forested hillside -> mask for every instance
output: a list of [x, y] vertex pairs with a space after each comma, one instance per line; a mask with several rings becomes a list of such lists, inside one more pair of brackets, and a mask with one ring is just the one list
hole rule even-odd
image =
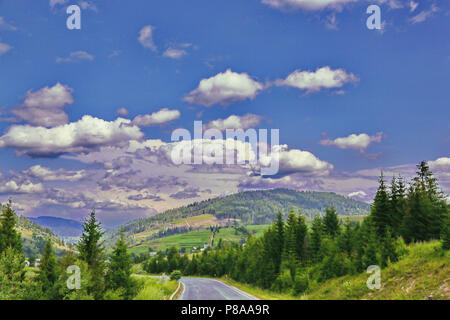
[[328, 207], [334, 207], [339, 215], [360, 215], [369, 213], [369, 205], [334, 193], [326, 192], [301, 192], [289, 189], [275, 189], [271, 190], [249, 191], [194, 203], [184, 207], [170, 210], [152, 217], [133, 221], [123, 226], [125, 233], [128, 235], [151, 231], [158, 232], [165, 229], [175, 227], [183, 219], [195, 216], [210, 215], [215, 219], [210, 224], [218, 224], [218, 221], [236, 221], [242, 224], [262, 225], [272, 223], [276, 217], [278, 211], [286, 212], [293, 208], [301, 209], [301, 214], [310, 219], [317, 215], [323, 214]]
[[[48, 228], [39, 225], [28, 218], [24, 216], [16, 216], [17, 224], [17, 229], [21, 236], [22, 245], [24, 254], [26, 258], [37, 258], [40, 254], [45, 245], [45, 242], [49, 239], [54, 243], [55, 251], [58, 256], [63, 255], [66, 251], [70, 250], [70, 246], [63, 241]], [[4, 210], [4, 206], [0, 205], [0, 211]]]

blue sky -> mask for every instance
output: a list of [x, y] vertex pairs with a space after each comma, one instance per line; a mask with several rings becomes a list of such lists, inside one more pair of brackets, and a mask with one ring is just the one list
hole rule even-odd
[[[446, 193], [450, 188], [450, 133], [449, 126], [450, 42], [448, 38], [450, 6], [447, 1], [421, 0], [338, 0], [154, 1], [5, 0], [0, 2], [0, 162], [0, 202], [12, 196], [19, 212], [29, 215], [53, 214], [78, 219], [91, 207], [97, 207], [106, 224], [114, 224], [198, 200], [251, 188], [287, 187], [331, 191], [369, 201], [376, 187], [376, 177], [382, 168], [389, 174], [400, 173], [408, 177], [414, 172], [414, 164], [422, 160], [429, 160]], [[204, 168], [172, 167], [160, 158], [162, 150], [170, 147], [171, 132], [178, 127], [192, 130], [194, 119], [214, 127], [230, 116], [237, 116], [225, 123], [234, 126], [250, 119], [251, 128], [280, 129], [280, 144], [286, 145], [281, 165], [291, 174], [269, 178], [249, 176], [245, 168], [215, 168], [214, 174]], [[87, 129], [70, 145], [59, 146], [51, 139], [94, 127], [108, 126], [119, 118], [128, 120], [135, 130], [125, 132], [119, 126], [92, 144], [93, 134]], [[67, 30], [65, 9], [72, 4], [81, 6], [81, 30]], [[368, 30], [366, 9], [371, 3], [381, 6], [382, 30]], [[38, 132], [43, 133], [48, 141], [32, 140]], [[214, 86], [211, 92], [200, 86], [201, 80]], [[91, 116], [82, 126], [79, 122], [85, 114]], [[128, 112], [116, 113], [122, 107]], [[133, 140], [140, 146], [132, 148]]]

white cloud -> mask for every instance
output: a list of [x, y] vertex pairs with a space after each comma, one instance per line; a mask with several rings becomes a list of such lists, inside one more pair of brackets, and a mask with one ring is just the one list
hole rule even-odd
[[123, 108], [118, 109], [116, 112], [118, 115], [122, 116], [126, 116], [130, 113], [129, 112], [126, 108], [122, 107]]
[[433, 161], [429, 161], [429, 165], [431, 170], [433, 170], [441, 172], [445, 172], [450, 173], [450, 158], [446, 157], [442, 157]]
[[169, 58], [175, 59], [179, 59], [188, 53], [184, 50], [180, 49], [169, 48], [164, 52], [163, 56]]
[[410, 22], [414, 24], [423, 22], [430, 18], [435, 13], [439, 11], [439, 8], [434, 4], [432, 4], [430, 9], [428, 10], [421, 11], [420, 13], [409, 19]]
[[180, 118], [180, 112], [177, 110], [171, 110], [167, 108], [164, 108], [160, 110], [151, 114], [152, 115], [139, 115], [135, 117], [132, 123], [134, 125], [136, 125], [141, 127], [157, 125], [163, 124], [177, 119]]
[[38, 179], [42, 181], [62, 181], [75, 182], [84, 179], [88, 176], [88, 172], [85, 170], [74, 171], [62, 169], [55, 170], [39, 165], [35, 165], [24, 171], [22, 173], [30, 177]]
[[126, 144], [131, 140], [139, 140], [144, 136], [138, 127], [132, 124], [130, 120], [121, 118], [115, 120], [110, 122], [87, 115], [78, 121], [51, 128], [39, 127], [35, 127], [27, 125], [15, 125], [9, 128], [6, 134], [0, 137], [0, 148], [13, 148], [17, 150], [17, 154], [21, 155], [25, 154], [31, 156], [52, 157], [68, 153], [82, 153], [97, 150], [103, 146], [113, 146]]
[[265, 87], [260, 83], [254, 80], [246, 73], [235, 73], [229, 69], [224, 72], [209, 78], [201, 80], [197, 88], [189, 93], [184, 99], [186, 101], [190, 103], [203, 105], [208, 107], [217, 104], [225, 106], [235, 102], [241, 101], [247, 99], [254, 99], [259, 92]]
[[62, 125], [68, 122], [68, 117], [63, 109], [67, 104], [72, 104], [74, 100], [72, 95], [73, 89], [68, 86], [58, 83], [51, 87], [47, 86], [34, 92], [30, 90], [26, 93], [24, 102], [11, 110], [12, 113], [21, 120], [23, 120], [33, 125], [49, 127], [52, 126]]
[[8, 181], [0, 184], [0, 194], [22, 194], [41, 193], [45, 191], [44, 187], [41, 183], [35, 184], [32, 183], [28, 181], [29, 182], [20, 183], [13, 180]]
[[309, 93], [317, 92], [323, 89], [339, 88], [344, 86], [347, 83], [356, 82], [360, 79], [352, 73], [348, 73], [342, 69], [333, 70], [327, 66], [318, 69], [315, 71], [305, 71], [297, 70], [293, 72], [285, 79], [279, 79], [275, 81], [275, 85], [280, 86], [288, 86], [300, 89], [305, 90]]
[[10, 45], [3, 43], [0, 42], [0, 55], [2, 55], [6, 53], [7, 52], [13, 48]]
[[140, 30], [138, 40], [141, 44], [143, 47], [153, 50], [151, 51], [155, 51], [158, 49], [157, 48], [153, 41], [153, 35], [154, 29], [155, 28], [150, 25], [146, 25], [148, 26], [145, 26]]
[[5, 20], [4, 18], [0, 16], [0, 30], [3, 29], [3, 30], [16, 31], [17, 29], [17, 28], [6, 21]]
[[204, 126], [206, 130], [207, 129], [214, 128], [223, 131], [227, 129], [241, 129], [245, 130], [259, 125], [263, 117], [253, 114], [246, 114], [242, 116], [232, 115], [224, 119], [220, 119], [214, 120], [208, 123]]
[[[284, 176], [296, 173], [300, 173], [306, 176], [325, 176], [330, 174], [334, 167], [333, 165], [325, 161], [320, 160], [310, 152], [297, 149], [289, 149], [287, 145], [275, 146], [274, 152], [278, 152], [279, 162], [279, 171], [277, 176]], [[268, 166], [272, 161], [272, 154], [270, 154], [265, 157], [260, 157], [259, 162], [264, 166]]]
[[297, 9], [306, 10], [312, 10], [333, 9], [337, 9], [339, 10], [342, 6], [351, 2], [355, 2], [357, 0], [262, 0], [262, 3], [270, 6], [274, 8], [286, 10], [287, 9], [299, 10]]
[[68, 57], [64, 58], [58, 57], [56, 60], [57, 63], [65, 63], [63, 62], [70, 63], [86, 61], [93, 61], [95, 57], [91, 54], [85, 51], [78, 51], [74, 52], [71, 52]]
[[68, 0], [50, 0], [49, 3], [50, 7], [52, 8], [56, 6], [57, 5], [62, 5], [68, 2]]
[[372, 143], [377, 143], [381, 142], [384, 133], [380, 132], [375, 135], [371, 136], [365, 133], [357, 134], [352, 134], [346, 137], [342, 137], [332, 140], [328, 138], [325, 138], [320, 141], [320, 144], [326, 146], [333, 146], [337, 147], [341, 149], [351, 149], [363, 151]]
[[80, 7], [84, 10], [91, 10], [97, 12], [98, 12], [98, 10], [96, 6], [93, 2], [87, 1], [81, 0], [83, 1], [79, 1], [79, 3]]

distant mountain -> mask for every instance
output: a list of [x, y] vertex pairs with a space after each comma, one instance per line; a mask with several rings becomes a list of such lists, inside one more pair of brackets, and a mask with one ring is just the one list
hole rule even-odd
[[[354, 215], [364, 215], [369, 213], [370, 206], [366, 203], [362, 202], [329, 192], [306, 192], [289, 189], [273, 189], [269, 190], [248, 191], [194, 203], [187, 206], [169, 210], [151, 217], [135, 220], [123, 226], [125, 232], [129, 235], [141, 233], [152, 233], [182, 225], [186, 218], [197, 216], [213, 216], [212, 224], [233, 220], [245, 225], [260, 225], [272, 223], [279, 211], [286, 213], [292, 208], [301, 210], [301, 214], [311, 219], [318, 214], [324, 214], [326, 208], [333, 206], [339, 215], [347, 216]], [[118, 229], [110, 232], [116, 236]]]
[[77, 221], [63, 218], [48, 216], [41, 216], [37, 218], [28, 218], [32, 221], [39, 225], [50, 229], [52, 232], [61, 237], [77, 237], [81, 235], [82, 231], [82, 223]]

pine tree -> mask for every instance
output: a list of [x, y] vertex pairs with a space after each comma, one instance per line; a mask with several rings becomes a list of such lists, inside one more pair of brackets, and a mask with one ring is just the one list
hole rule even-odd
[[90, 215], [83, 224], [83, 232], [77, 245], [80, 259], [84, 261], [88, 264], [89, 270], [91, 273], [91, 283], [88, 292], [94, 296], [96, 300], [101, 298], [105, 288], [104, 278], [105, 262], [103, 242], [101, 240], [104, 233], [101, 228], [101, 225], [96, 218], [95, 211], [92, 211]]
[[22, 243], [20, 235], [15, 229], [16, 223], [16, 215], [14, 211], [11, 206], [11, 200], [9, 200], [5, 207], [2, 208], [2, 213], [0, 217], [0, 254], [10, 247], [18, 252], [22, 252]]
[[389, 195], [385, 183], [383, 173], [381, 173], [379, 180], [379, 186], [376, 195], [375, 194], [374, 202], [371, 208], [371, 215], [370, 215], [376, 229], [377, 233], [380, 237], [384, 237], [387, 226], [392, 226], [392, 223], [390, 213], [390, 208]]
[[130, 254], [128, 252], [128, 247], [125, 241], [123, 228], [120, 235], [120, 236], [116, 243], [112, 253], [108, 270], [107, 274], [108, 286], [110, 289], [115, 290], [122, 288], [125, 290], [125, 298], [129, 299], [132, 295], [132, 286], [131, 271], [132, 263]]
[[292, 278], [294, 280], [297, 267], [299, 261], [297, 253], [297, 218], [295, 214], [291, 210], [291, 212], [288, 216], [286, 223], [285, 232], [285, 240], [284, 257], [285, 263], [290, 272]]
[[321, 259], [321, 249], [322, 241], [323, 225], [321, 217], [317, 215], [313, 222], [311, 235], [309, 243], [309, 255], [313, 263], [319, 262]]
[[42, 258], [40, 264], [40, 269], [38, 277], [38, 281], [42, 289], [42, 291], [45, 295], [47, 299], [54, 299], [56, 294], [55, 289], [55, 284], [58, 278], [57, 267], [57, 263], [56, 258], [53, 252], [52, 241], [48, 239], [43, 250]]
[[392, 235], [396, 236], [400, 235], [400, 231], [402, 222], [406, 211], [406, 194], [405, 196], [406, 191], [402, 176], [397, 177], [399, 178], [393, 177], [391, 184], [390, 193], [390, 217], [392, 226]]
[[437, 182], [429, 168], [426, 162], [422, 161], [417, 167], [418, 168], [417, 175], [413, 180], [409, 190], [407, 201], [407, 211], [402, 223], [402, 234], [406, 242], [419, 241], [424, 241], [432, 239], [440, 239], [444, 222], [449, 211], [443, 194], [439, 189]]
[[369, 232], [366, 245], [365, 244], [364, 253], [362, 259], [362, 265], [364, 269], [372, 265], [377, 265], [378, 263], [378, 256], [377, 256], [379, 245], [375, 230], [371, 229]]
[[333, 238], [339, 234], [340, 230], [339, 224], [339, 220], [338, 216], [334, 207], [331, 207], [326, 209], [326, 214], [323, 220], [324, 230], [325, 233]]
[[397, 261], [398, 257], [395, 246], [395, 240], [391, 235], [391, 231], [387, 229], [385, 238], [382, 240], [381, 261], [382, 267], [386, 267], [389, 263], [393, 263]]
[[278, 274], [280, 271], [281, 264], [283, 253], [285, 236], [284, 233], [284, 224], [281, 211], [279, 211], [277, 217], [277, 219], [273, 227], [274, 231], [273, 245], [274, 253], [273, 251], [274, 260], [275, 272]]
[[19, 299], [22, 293], [24, 286], [25, 272], [24, 265], [24, 257], [22, 253], [17, 251], [10, 246], [2, 253], [0, 253], [0, 300]]

